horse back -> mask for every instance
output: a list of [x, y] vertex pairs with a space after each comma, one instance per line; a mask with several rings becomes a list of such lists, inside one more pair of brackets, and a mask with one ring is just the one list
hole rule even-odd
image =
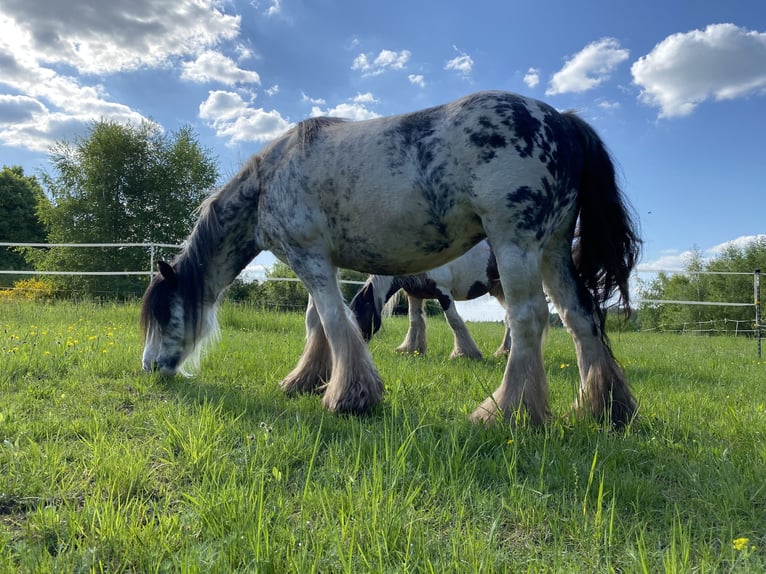
[[498, 220], [519, 243], [543, 241], [559, 224], [573, 225], [577, 175], [571, 166], [579, 158], [576, 145], [561, 114], [542, 102], [503, 92], [481, 92], [447, 104], [412, 113], [357, 122], [311, 120], [285, 135], [286, 141], [274, 146], [280, 153], [264, 154], [260, 164], [279, 166], [261, 191], [273, 195], [269, 217], [290, 218], [292, 223], [281, 228], [303, 229], [307, 237], [325, 237], [329, 254], [338, 266], [395, 275], [431, 269], [459, 256], [485, 237], [487, 219]]

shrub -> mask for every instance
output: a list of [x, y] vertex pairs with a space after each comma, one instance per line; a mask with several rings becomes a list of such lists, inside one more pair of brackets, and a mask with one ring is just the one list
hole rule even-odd
[[11, 289], [7, 289], [0, 291], [0, 300], [48, 301], [54, 297], [54, 289], [52, 283], [46, 280], [34, 277], [16, 281]]

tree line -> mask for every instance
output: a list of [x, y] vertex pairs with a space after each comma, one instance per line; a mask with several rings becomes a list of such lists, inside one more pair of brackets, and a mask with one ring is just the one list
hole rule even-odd
[[[85, 135], [72, 141], [58, 141], [49, 150], [50, 170], [35, 176], [26, 175], [20, 166], [5, 166], [0, 173], [0, 241], [47, 243], [156, 243], [179, 244], [186, 238], [196, 219], [196, 209], [219, 181], [217, 160], [189, 126], [167, 134], [154, 123], [125, 124], [102, 120], [91, 124]], [[700, 274], [700, 270], [752, 273], [757, 267], [766, 270], [766, 235], [743, 247], [730, 246], [708, 261], [696, 250], [685, 264], [685, 274], [659, 273], [653, 280], [639, 284], [639, 297], [646, 299], [747, 302], [753, 298], [752, 276]], [[112, 249], [52, 247], [46, 248], [0, 248], [0, 269], [91, 271], [146, 271], [150, 254], [139, 248]], [[753, 318], [752, 307], [727, 307], [645, 304], [638, 310], [633, 323], [644, 328], [721, 319], [748, 320]], [[108, 298], [140, 296], [147, 284], [146, 276], [48, 276], [53, 292]], [[299, 309], [305, 306], [307, 295], [301, 283], [271, 281], [248, 283], [238, 280], [228, 292], [232, 298], [278, 309]], [[267, 278], [295, 277], [290, 268], [280, 262], [267, 272]], [[0, 275], [0, 287], [10, 287], [20, 276]], [[342, 279], [364, 280], [364, 274], [343, 270]], [[344, 284], [344, 294], [349, 300], [359, 287]], [[170, 260], [174, 253], [160, 251], [157, 256]]]
[[718, 330], [733, 330], [743, 328], [735, 322], [754, 323], [754, 270], [759, 269], [766, 273], [766, 235], [761, 235], [741, 248], [732, 244], [707, 261], [697, 249], [693, 250], [685, 263], [683, 273], [659, 273], [653, 280], [640, 284], [639, 293], [642, 299], [706, 302], [751, 303], [747, 306], [721, 306], [662, 304], [652, 303], [643, 305], [637, 315], [642, 328], [664, 329], [676, 329], [685, 324], [713, 322]]

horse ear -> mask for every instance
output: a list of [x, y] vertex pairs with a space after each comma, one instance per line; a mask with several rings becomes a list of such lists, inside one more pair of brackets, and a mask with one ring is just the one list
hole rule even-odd
[[168, 263], [164, 261], [158, 261], [158, 268], [160, 273], [165, 280], [169, 282], [171, 286], [175, 287], [178, 281], [177, 276], [172, 266]]

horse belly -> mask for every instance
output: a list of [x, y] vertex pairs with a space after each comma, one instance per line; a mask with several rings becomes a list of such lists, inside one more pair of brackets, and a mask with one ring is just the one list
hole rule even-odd
[[442, 265], [460, 256], [485, 237], [479, 218], [470, 213], [455, 212], [436, 223], [414, 210], [409, 210], [401, 206], [380, 206], [372, 212], [362, 215], [354, 211], [355, 226], [328, 221], [328, 227], [331, 231], [332, 259], [337, 266], [375, 274], [398, 275], [422, 272]]

